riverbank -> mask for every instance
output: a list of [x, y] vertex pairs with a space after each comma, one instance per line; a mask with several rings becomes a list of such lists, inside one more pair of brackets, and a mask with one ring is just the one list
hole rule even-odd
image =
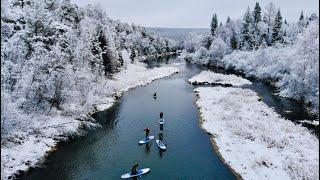
[[216, 148], [220, 153], [225, 162], [245, 179], [272, 179], [281, 177], [281, 179], [318, 179], [319, 157], [318, 158], [319, 149], [318, 147], [319, 143], [318, 139], [305, 128], [292, 122], [282, 118], [264, 103], [258, 100], [259, 98], [256, 93], [249, 89], [235, 88], [211, 87], [201, 87], [194, 90], [200, 98], [195, 102], [200, 110], [201, 116], [203, 119], [201, 126], [213, 136], [213, 140], [216, 144]]
[[47, 114], [24, 114], [20, 112], [14, 112], [16, 117], [20, 117], [22, 123], [27, 117], [28, 123], [24, 128], [19, 129], [13, 134], [5, 138], [2, 138], [1, 145], [1, 157], [2, 161], [1, 166], [1, 179], [13, 179], [14, 177], [22, 172], [26, 171], [31, 167], [41, 166], [40, 164], [44, 161], [48, 154], [53, 151], [58, 142], [67, 140], [69, 136], [78, 136], [83, 134], [85, 128], [94, 128], [99, 126], [91, 116], [89, 115], [95, 112], [103, 110], [112, 106], [116, 99], [124, 92], [132, 88], [150, 83], [154, 80], [168, 76], [178, 72], [180, 70], [176, 67], [161, 67], [150, 69], [146, 69], [145, 64], [139, 63], [134, 64], [128, 64], [126, 68], [113, 76], [113, 79], [105, 79], [100, 81], [101, 86], [92, 88], [92, 89], [98, 93], [93, 92], [85, 107], [78, 104], [70, 104], [76, 111], [72, 114], [67, 114], [60, 110], [54, 109]]

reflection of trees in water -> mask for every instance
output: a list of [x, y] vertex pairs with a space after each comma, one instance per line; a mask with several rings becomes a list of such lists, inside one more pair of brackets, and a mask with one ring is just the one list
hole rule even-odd
[[119, 112], [121, 108], [121, 100], [116, 102], [115, 102], [113, 106], [112, 106], [108, 109], [104, 111], [99, 112], [92, 115], [93, 118], [96, 119], [98, 123], [104, 127], [102, 128], [108, 129], [106, 130], [111, 130], [115, 128], [115, 126], [117, 123]]

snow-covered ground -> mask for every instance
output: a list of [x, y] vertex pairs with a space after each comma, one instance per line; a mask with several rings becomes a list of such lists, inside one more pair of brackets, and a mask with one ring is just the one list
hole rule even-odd
[[308, 124], [316, 126], [319, 126], [319, 120], [311, 120], [313, 121], [307, 120], [301, 120], [298, 122]]
[[202, 72], [195, 76], [189, 79], [189, 83], [194, 84], [215, 84], [224, 85], [235, 86], [249, 85], [253, 84], [249, 81], [241, 77], [234, 75], [226, 75], [209, 71], [202, 71]]
[[[19, 118], [15, 122], [28, 122], [23, 126], [16, 126], [14, 131], [15, 132], [7, 136], [5, 140], [2, 139], [1, 152], [1, 179], [6, 179], [19, 171], [24, 171], [31, 167], [39, 166], [39, 162], [43, 161], [48, 153], [55, 149], [56, 144], [60, 141], [65, 140], [70, 136], [77, 135], [81, 135], [84, 127], [95, 127], [100, 126], [90, 116], [89, 114], [98, 110], [99, 111], [110, 107], [118, 96], [131, 88], [146, 84], [156, 79], [171, 75], [179, 71], [179, 68], [175, 67], [160, 67], [151, 69], [147, 69], [144, 64], [140, 63], [128, 64], [127, 67], [120, 72], [114, 75], [112, 80], [104, 80], [102, 85], [98, 87], [92, 88], [93, 94], [87, 100], [87, 104], [94, 106], [90, 108], [76, 104], [67, 104], [74, 110], [72, 114], [65, 113], [54, 108], [48, 115], [38, 114], [27, 114], [20, 112], [5, 112], [9, 115]], [[99, 96], [102, 94], [107, 96]]]
[[200, 87], [195, 90], [199, 97], [196, 103], [200, 109], [202, 120], [202, 127], [207, 131], [213, 135], [213, 139], [216, 143], [222, 156], [226, 162], [230, 166], [245, 179], [319, 179], [319, 140], [304, 127], [282, 118], [272, 109], [267, 106], [264, 102], [258, 100], [257, 94], [252, 90], [240, 88], [210, 87]]

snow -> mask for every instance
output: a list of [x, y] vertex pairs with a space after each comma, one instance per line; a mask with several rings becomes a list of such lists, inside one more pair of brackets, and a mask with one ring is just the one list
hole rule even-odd
[[199, 97], [196, 103], [200, 110], [203, 121], [202, 126], [205, 130], [213, 135], [212, 139], [216, 142], [219, 151], [227, 164], [245, 179], [319, 179], [319, 140], [304, 127], [282, 118], [272, 109], [267, 106], [264, 102], [258, 100], [257, 94], [252, 90], [240, 88], [210, 87], [200, 87], [195, 90]]
[[301, 120], [298, 122], [308, 124], [316, 126], [319, 126], [319, 120]]
[[[94, 101], [86, 103], [93, 105], [90, 110], [85, 106], [80, 106], [77, 104], [69, 104], [71, 109], [77, 109], [77, 112], [82, 114], [72, 114], [53, 109], [50, 114], [45, 115], [33, 113], [27, 115], [20, 112], [7, 112], [7, 114], [14, 116], [16, 122], [22, 122], [27, 121], [28, 123], [22, 128], [19, 126], [15, 127], [13, 133], [5, 137], [8, 139], [2, 141], [1, 150], [1, 179], [6, 179], [20, 170], [25, 171], [30, 167], [40, 166], [41, 162], [43, 162], [47, 154], [56, 146], [59, 141], [66, 140], [70, 136], [77, 136], [82, 134], [84, 127], [90, 128], [100, 126], [88, 115], [97, 111], [101, 111], [110, 107], [115, 101], [115, 95], [119, 96], [120, 95], [131, 88], [147, 84], [154, 80], [171, 75], [179, 71], [178, 67], [161, 67], [150, 69], [146, 68], [144, 63], [138, 63], [134, 64], [127, 64], [127, 68], [114, 75], [114, 79], [105, 80], [105, 83], [101, 85], [102, 92], [98, 93], [95, 98], [91, 97], [88, 101]], [[101, 93], [110, 96], [106, 97], [100, 96]]]
[[228, 75], [217, 73], [210, 71], [202, 71], [202, 72], [189, 79], [189, 83], [194, 84], [216, 84], [223, 85], [236, 86], [251, 85], [252, 83], [250, 81], [238, 76], [230, 74], [231, 75]]

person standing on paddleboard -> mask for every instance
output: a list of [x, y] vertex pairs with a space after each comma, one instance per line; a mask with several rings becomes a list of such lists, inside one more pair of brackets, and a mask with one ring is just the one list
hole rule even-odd
[[143, 130], [146, 132], [146, 140], [148, 140], [150, 131], [149, 127], [147, 125], [146, 129]]
[[161, 143], [163, 140], [163, 134], [161, 130], [159, 133], [159, 139]]
[[131, 175], [136, 175], [137, 173], [137, 169], [139, 165], [137, 162], [132, 168], [131, 171]]
[[160, 112], [160, 118], [159, 122], [160, 126], [160, 131], [164, 130], [163, 129], [164, 121], [163, 116], [163, 112]]

